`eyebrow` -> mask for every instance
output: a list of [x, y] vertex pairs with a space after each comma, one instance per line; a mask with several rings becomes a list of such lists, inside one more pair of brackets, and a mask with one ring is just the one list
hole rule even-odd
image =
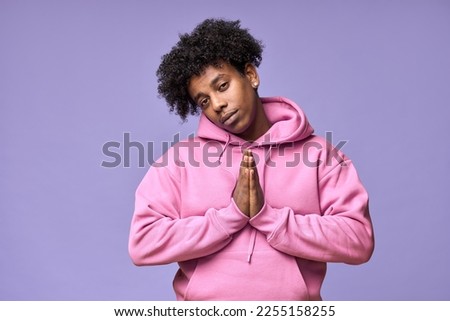
[[[224, 76], [227, 76], [224, 74], [218, 74], [210, 83], [210, 87], [212, 87], [216, 85]], [[200, 97], [206, 95], [202, 92], [200, 92], [196, 94], [194, 98], [194, 101], [197, 103]]]

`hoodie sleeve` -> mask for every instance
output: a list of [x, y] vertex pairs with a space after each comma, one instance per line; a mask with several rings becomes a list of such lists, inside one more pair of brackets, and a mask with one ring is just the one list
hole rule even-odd
[[290, 208], [274, 208], [266, 203], [260, 212], [249, 221], [251, 225], [266, 235], [269, 244], [276, 249], [290, 255], [316, 261], [329, 262], [342, 262], [352, 264], [360, 264], [369, 260], [372, 254], [374, 246], [373, 230], [368, 207], [368, 195], [361, 183], [351, 161], [343, 158], [341, 162], [335, 165], [318, 180], [318, 184], [321, 213], [296, 213]]
[[137, 189], [135, 200], [135, 209], [131, 224], [129, 240], [129, 253], [135, 265], [151, 265], [164, 264], [188, 260], [212, 254], [226, 246], [232, 240], [232, 235], [244, 227], [248, 222], [248, 218], [239, 212], [231, 199], [229, 205], [225, 208], [218, 209], [210, 208], [204, 213], [191, 213], [188, 217], [180, 218], [181, 193], [179, 175], [179, 169], [166, 167], [151, 167]]

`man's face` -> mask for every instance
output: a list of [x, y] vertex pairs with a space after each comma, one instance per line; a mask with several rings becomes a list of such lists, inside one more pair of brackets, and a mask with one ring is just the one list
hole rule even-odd
[[188, 92], [195, 103], [200, 107], [207, 118], [219, 127], [240, 137], [246, 137], [246, 134], [251, 132], [253, 127], [255, 126], [254, 122], [256, 110], [260, 101], [256, 92], [259, 81], [258, 75], [255, 67], [251, 64], [247, 64], [243, 74], [239, 73], [234, 67], [224, 62], [220, 67], [208, 66], [200, 76], [193, 76], [190, 80], [188, 87]]

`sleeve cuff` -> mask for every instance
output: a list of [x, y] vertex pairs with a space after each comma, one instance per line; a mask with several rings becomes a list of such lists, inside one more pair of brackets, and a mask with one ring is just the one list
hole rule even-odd
[[232, 198], [230, 204], [225, 208], [218, 210], [214, 216], [217, 224], [229, 235], [232, 235], [240, 230], [248, 223], [249, 219], [246, 215], [241, 212]]
[[281, 210], [275, 209], [265, 202], [262, 208], [259, 213], [250, 219], [250, 224], [258, 230], [263, 233], [269, 238], [273, 235], [279, 226], [282, 220]]

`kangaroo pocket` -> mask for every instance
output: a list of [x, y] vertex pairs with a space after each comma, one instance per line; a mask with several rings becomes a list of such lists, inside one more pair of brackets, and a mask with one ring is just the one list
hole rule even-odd
[[281, 300], [308, 300], [309, 296], [305, 283], [294, 257], [285, 254], [273, 249], [254, 252], [250, 264], [247, 260], [247, 252], [221, 252], [199, 259], [197, 265], [186, 289], [185, 300], [268, 300], [272, 301]]

